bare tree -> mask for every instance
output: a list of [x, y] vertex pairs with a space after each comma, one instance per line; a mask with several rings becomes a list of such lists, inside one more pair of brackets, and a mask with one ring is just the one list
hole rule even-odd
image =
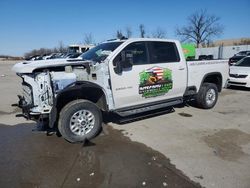
[[68, 52], [67, 51], [67, 47], [65, 47], [64, 43], [61, 41], [59, 41], [59, 46], [58, 44], [57, 52], [64, 53]]
[[130, 27], [128, 25], [125, 29], [126, 36], [125, 34], [126, 38], [130, 38], [132, 35], [132, 31]]
[[176, 29], [176, 35], [181, 37], [182, 42], [183, 41], [190, 41], [195, 42], [197, 47], [214, 37], [221, 35], [223, 32], [224, 28], [219, 22], [220, 18], [214, 15], [212, 15], [208, 14], [206, 10], [201, 10], [194, 13], [187, 18], [188, 23], [187, 26], [184, 26]]
[[56, 47], [54, 47], [51, 52], [52, 53], [59, 53], [59, 49]]
[[250, 39], [241, 39], [240, 41], [232, 43], [235, 45], [250, 45]]
[[94, 44], [94, 40], [92, 34], [93, 33], [85, 33], [84, 38], [84, 44]]
[[163, 29], [159, 27], [152, 33], [152, 37], [155, 38], [166, 38], [166, 31]]
[[146, 30], [145, 32], [145, 26], [142, 24], [139, 25], [140, 37], [143, 38], [145, 37]]
[[24, 54], [24, 57], [27, 58], [34, 56], [39, 56], [48, 55], [54, 53], [66, 53], [67, 51], [67, 47], [62, 43], [64, 42], [60, 41], [57, 47], [52, 48], [50, 49], [51, 48], [46, 48], [34, 49]]
[[120, 39], [124, 38], [123, 34], [121, 30], [117, 30], [116, 35], [117, 38]]

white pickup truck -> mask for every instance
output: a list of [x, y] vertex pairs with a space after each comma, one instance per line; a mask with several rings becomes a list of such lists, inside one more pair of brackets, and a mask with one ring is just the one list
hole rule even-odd
[[23, 79], [23, 95], [19, 97], [19, 103], [17, 104], [23, 111], [22, 116], [31, 119], [47, 123], [50, 128], [57, 128], [61, 135], [67, 140], [71, 142], [80, 142], [95, 137], [100, 132], [102, 125], [102, 114], [116, 113], [120, 116], [126, 117], [161, 108], [165, 108], [177, 105], [188, 100], [195, 100], [198, 107], [206, 109], [213, 108], [217, 101], [218, 94], [224, 86], [228, 77], [228, 65], [227, 61], [219, 60], [186, 62], [179, 42], [175, 40], [169, 40], [140, 38], [138, 39], [115, 40], [105, 42], [93, 48], [76, 59], [70, 60], [44, 60], [32, 62], [22, 62], [15, 65], [12, 69]]

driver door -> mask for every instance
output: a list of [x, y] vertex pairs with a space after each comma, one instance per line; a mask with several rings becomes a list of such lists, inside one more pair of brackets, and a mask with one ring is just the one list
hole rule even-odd
[[[138, 80], [140, 72], [147, 67], [148, 67], [149, 61], [146, 44], [147, 43], [139, 41], [141, 42], [136, 42], [132, 43], [127, 46], [117, 55], [113, 61], [113, 65], [110, 70], [111, 76], [111, 81], [113, 96], [116, 110], [118, 108], [119, 108], [136, 105], [141, 103], [145, 100], [144, 99], [140, 97], [138, 88], [139, 84], [139, 80]], [[129, 52], [133, 54], [133, 67], [129, 68], [122, 69], [122, 73], [117, 73], [114, 70], [116, 62], [117, 61], [121, 61], [122, 59], [122, 51], [124, 51]]]

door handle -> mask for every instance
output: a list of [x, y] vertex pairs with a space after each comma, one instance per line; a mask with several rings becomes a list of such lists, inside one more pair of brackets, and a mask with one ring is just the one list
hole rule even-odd
[[178, 71], [179, 70], [185, 70], [185, 67], [179, 67]]

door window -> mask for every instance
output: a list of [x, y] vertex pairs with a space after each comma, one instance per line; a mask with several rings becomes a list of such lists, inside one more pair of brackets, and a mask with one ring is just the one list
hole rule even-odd
[[136, 65], [148, 64], [148, 60], [147, 49], [145, 43], [146, 42], [135, 42], [130, 44], [122, 50], [124, 51], [124, 50], [126, 51], [132, 54], [133, 54], [133, 64]]

